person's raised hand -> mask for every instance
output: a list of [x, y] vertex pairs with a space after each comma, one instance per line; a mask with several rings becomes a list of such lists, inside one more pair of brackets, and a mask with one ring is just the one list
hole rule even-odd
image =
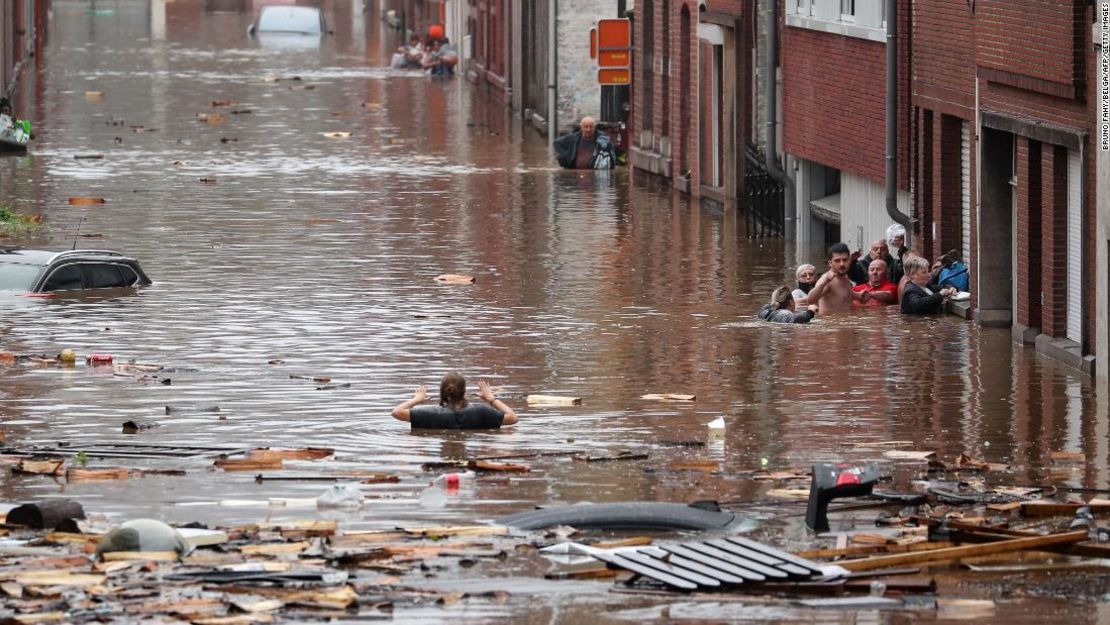
[[479, 397], [488, 403], [492, 403], [495, 399], [495, 397], [488, 382], [484, 379], [478, 381], [479, 389]]
[[414, 394], [413, 399], [419, 402], [427, 401], [428, 396], [425, 384], [420, 384], [417, 388]]

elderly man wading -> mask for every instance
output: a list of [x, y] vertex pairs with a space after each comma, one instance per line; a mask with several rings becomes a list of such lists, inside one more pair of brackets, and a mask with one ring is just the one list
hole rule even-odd
[[596, 120], [587, 116], [580, 121], [580, 130], [560, 137], [554, 142], [554, 149], [559, 165], [564, 168], [571, 169], [611, 169], [617, 165], [617, 152], [615, 146], [606, 134], [597, 130]]

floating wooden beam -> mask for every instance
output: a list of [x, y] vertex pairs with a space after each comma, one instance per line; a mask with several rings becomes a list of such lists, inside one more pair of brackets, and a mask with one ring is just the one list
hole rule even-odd
[[1026, 538], [1019, 538], [991, 543], [901, 554], [896, 554], [838, 562], [838, 565], [850, 571], [859, 571], [916, 564], [941, 562], [950, 560], [1019, 551], [1033, 550], [1045, 547], [1075, 544], [1089, 539], [1086, 530]]
[[547, 395], [535, 394], [531, 394], [526, 396], [526, 402], [530, 405], [559, 406], [578, 406], [582, 404], [582, 398], [578, 397], [571, 397]]

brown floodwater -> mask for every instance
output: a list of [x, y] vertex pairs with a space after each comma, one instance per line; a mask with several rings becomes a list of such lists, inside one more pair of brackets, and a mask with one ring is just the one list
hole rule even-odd
[[[953, 317], [903, 319], [894, 309], [820, 318], [806, 327], [771, 327], [754, 316], [773, 288], [792, 277], [798, 255], [819, 265], [820, 253], [786, 251], [781, 241], [748, 238], [740, 214], [690, 203], [625, 171], [566, 172], [555, 168], [545, 138], [514, 118], [499, 99], [461, 78], [434, 81], [417, 72], [387, 69], [398, 35], [382, 28], [375, 2], [322, 2], [333, 34], [323, 38], [250, 39], [250, 2], [53, 2], [47, 38], [15, 97], [16, 114], [33, 119], [35, 138], [26, 156], [0, 156], [0, 194], [17, 212], [42, 215], [43, 230], [19, 243], [61, 249], [73, 246], [119, 249], [138, 258], [155, 283], [141, 292], [41, 300], [11, 297], [0, 300], [0, 350], [53, 355], [66, 348], [164, 366], [171, 385], [113, 374], [111, 367], [0, 367], [0, 418], [9, 446], [68, 445], [72, 450], [114, 443], [223, 447], [320, 446], [337, 450], [333, 469], [396, 472], [401, 482], [365, 487], [371, 499], [359, 513], [333, 513], [347, 528], [481, 522], [540, 504], [642, 500], [753, 502], [771, 487], [742, 478], [742, 470], [877, 458], [888, 441], [909, 441], [949, 459], [962, 452], [1014, 468], [998, 482], [1106, 487], [1108, 449], [1106, 412], [1087, 378], [1010, 341], [1009, 330], [985, 329]], [[266, 518], [312, 518], [316, 510], [271, 506], [271, 499], [311, 498], [325, 489], [321, 482], [255, 481], [254, 474], [211, 471], [211, 457], [118, 460], [93, 458], [90, 464], [187, 469], [188, 475], [78, 484], [0, 472], [0, 502], [67, 495], [112, 518], [151, 516], [174, 522], [246, 522]], [[537, 559], [457, 573], [461, 583], [500, 585], [542, 598], [499, 605], [397, 610], [399, 622], [601, 622], [746, 621], [910, 622], [915, 612], [801, 612], [784, 606], [657, 602], [608, 594], [609, 583], [542, 583], [543, 562]], [[446, 370], [489, 379], [521, 414], [521, 424], [495, 433], [414, 433], [388, 413], [422, 382], [434, 389]], [[427, 461], [534, 452], [619, 453], [650, 453], [647, 461], [584, 463], [557, 454], [528, 459], [532, 473], [485, 479], [439, 506], [421, 499]], [[1028, 599], [1001, 601], [994, 616], [1017, 622], [1049, 614], [1075, 622], [1102, 622], [1095, 607]], [[531, 392], [582, 397], [581, 407], [529, 408], [522, 399]], [[756, 513], [752, 517], [805, 544], [799, 517]], [[706, 440], [706, 424], [719, 416], [728, 423], [724, 442], [699, 448], [662, 443]], [[716, 460], [722, 469], [713, 474], [667, 469], [677, 460]], [[1048, 461], [1059, 450], [1085, 452], [1087, 462], [1061, 470]], [[640, 399], [645, 393], [694, 393], [697, 401], [665, 403]], [[127, 420], [155, 420], [162, 426], [131, 436], [120, 433]], [[433, 279], [444, 272], [476, 276], [472, 285], [442, 285]], [[103, 196], [103, 205], [68, 205], [70, 196]], [[313, 464], [291, 462], [286, 468], [324, 471]], [[216, 112], [223, 123], [201, 121]]]

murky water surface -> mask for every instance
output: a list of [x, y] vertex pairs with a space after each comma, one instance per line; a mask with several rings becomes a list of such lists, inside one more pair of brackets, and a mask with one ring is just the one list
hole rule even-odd
[[[758, 500], [768, 487], [734, 475], [754, 467], [805, 467], [814, 461], [874, 459], [885, 441], [912, 440], [947, 457], [963, 452], [1015, 466], [1012, 482], [1105, 486], [1108, 432], [1087, 380], [1011, 342], [1008, 331], [982, 329], [953, 317], [905, 320], [892, 310], [829, 318], [801, 327], [769, 327], [753, 315], [795, 264], [780, 242], [748, 239], [735, 212], [701, 208], [629, 180], [629, 171], [569, 173], [555, 169], [544, 138], [515, 121], [500, 103], [461, 78], [446, 81], [384, 68], [397, 39], [357, 2], [324, 2], [334, 36], [254, 41], [245, 35], [250, 13], [213, 10], [243, 3], [171, 2], [114, 2], [91, 14], [84, 2], [55, 2], [48, 37], [15, 110], [33, 118], [36, 137], [28, 155], [0, 157], [0, 192], [19, 212], [41, 214], [46, 227], [32, 244], [58, 249], [78, 245], [122, 250], [139, 258], [155, 284], [137, 294], [46, 300], [7, 298], [0, 304], [0, 344], [6, 352], [54, 354], [65, 348], [166, 366], [173, 384], [146, 383], [102, 367], [0, 369], [0, 412], [9, 445], [65, 443], [76, 448], [115, 442], [217, 446], [325, 446], [337, 449], [336, 468], [396, 472], [402, 482], [368, 487], [374, 498], [361, 513], [341, 517], [347, 526], [477, 522], [549, 502], [716, 499], [735, 502]], [[253, 473], [210, 472], [211, 458], [123, 461], [132, 465], [189, 469], [188, 477], [150, 477], [117, 483], [68, 484], [0, 472], [0, 500], [66, 495], [93, 511], [174, 521], [236, 522], [316, 513], [267, 507], [269, 498], [314, 497], [324, 488], [316, 482], [255, 482]], [[774, 606], [630, 603], [606, 594], [609, 584], [568, 585], [565, 597], [547, 583], [541, 591], [550, 601], [449, 613], [458, 622], [528, 619], [596, 623], [598, 605], [610, 610], [610, 622], [809, 620], [816, 614]], [[521, 425], [495, 433], [415, 433], [389, 416], [390, 408], [451, 369], [490, 380], [522, 415]], [[420, 504], [424, 462], [515, 453], [583, 451], [599, 456], [625, 450], [651, 453], [649, 462], [581, 463], [561, 455], [528, 459], [532, 473], [481, 480], [473, 491], [432, 509]], [[701, 448], [659, 445], [663, 441], [705, 440], [705, 424], [722, 414], [728, 423], [725, 444]], [[529, 392], [580, 396], [581, 407], [529, 409], [522, 400]], [[1051, 474], [1046, 461], [1053, 450], [1084, 451], [1088, 463], [1066, 474]], [[667, 470], [677, 459], [721, 461], [718, 474]], [[899, 621], [886, 613], [825, 614], [829, 622]], [[695, 393], [693, 403], [660, 403], [639, 399], [645, 393]], [[120, 433], [124, 420], [157, 420], [162, 427], [133, 436]], [[439, 609], [398, 613], [395, 619], [429, 623], [444, 616]], [[443, 272], [474, 275], [474, 285], [446, 286], [432, 280]], [[70, 206], [69, 196], [104, 196], [104, 205]], [[219, 414], [165, 409], [219, 405]], [[340, 388], [320, 389], [313, 376], [329, 377]], [[1000, 611], [1019, 619], [1020, 604]], [[217, 125], [197, 116], [223, 114]]]

